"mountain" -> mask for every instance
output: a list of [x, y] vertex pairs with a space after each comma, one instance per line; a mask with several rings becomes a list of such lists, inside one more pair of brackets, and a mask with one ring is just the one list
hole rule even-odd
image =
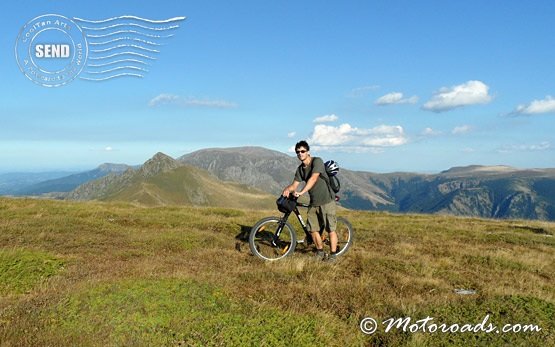
[[294, 176], [294, 172], [298, 164], [298, 160], [281, 152], [270, 150], [260, 147], [239, 147], [235, 148], [216, 148], [200, 150], [180, 157], [177, 160], [182, 163], [192, 165], [206, 170], [216, 177], [223, 181], [230, 181], [237, 182], [254, 187], [273, 194], [279, 194], [285, 186], [291, 183]]
[[124, 164], [115, 164], [105, 163], [93, 170], [44, 181], [27, 186], [14, 191], [13, 195], [32, 196], [42, 195], [44, 194], [56, 192], [69, 192], [71, 191], [80, 185], [87, 182], [107, 175], [111, 173], [119, 174], [132, 167]]
[[7, 173], [0, 174], [0, 195], [13, 195], [19, 190], [31, 185], [36, 184], [43, 181], [50, 180], [70, 175], [75, 172], [57, 172], [22, 173], [24, 172]]
[[[278, 196], [285, 186], [289, 185], [293, 180], [295, 171], [300, 162], [295, 158], [280, 152], [259, 147], [238, 147], [234, 148], [216, 148], [199, 150], [176, 159], [181, 162], [205, 169], [221, 180], [232, 181], [251, 186]], [[352, 201], [359, 199], [368, 202], [373, 206], [391, 203], [384, 197], [388, 194], [366, 180], [356, 173], [342, 168], [341, 173], [341, 180], [342, 190], [348, 193]]]
[[[353, 209], [368, 210], [381, 210], [399, 212], [435, 213], [492, 218], [514, 218], [555, 220], [555, 169], [534, 169], [522, 170], [505, 166], [474, 166], [456, 167], [437, 174], [397, 173], [382, 174], [354, 171], [341, 168], [339, 176], [342, 187], [340, 194], [342, 206]], [[200, 150], [180, 157], [178, 161], [203, 168], [220, 179], [251, 185], [275, 195], [280, 193], [283, 188], [292, 181], [299, 160], [285, 154], [259, 147], [239, 147], [233, 148]]]
[[[196, 166], [204, 169], [220, 179], [227, 181], [233, 181], [252, 186], [275, 195], [280, 194], [285, 186], [289, 185], [293, 180], [295, 171], [300, 162], [295, 158], [283, 153], [259, 147], [238, 147], [234, 148], [216, 148], [200, 150], [183, 156], [177, 159], [178, 161]], [[362, 209], [377, 209], [379, 205], [394, 205], [387, 193], [368, 179], [375, 174], [351, 171], [341, 167], [340, 175], [341, 181], [341, 196], [345, 198], [342, 204], [346, 207]]]
[[111, 174], [96, 180], [83, 184], [68, 194], [68, 199], [77, 200], [130, 201], [152, 206], [161, 205], [195, 205], [250, 208], [273, 208], [275, 204], [275, 197], [251, 187], [232, 182], [222, 182], [203, 169], [181, 163], [162, 153], [158, 153], [136, 170], [129, 169], [122, 174]]
[[352, 197], [349, 191], [345, 192], [344, 206], [356, 209], [368, 209], [401, 212], [434, 213], [493, 218], [511, 218], [555, 220], [555, 170], [550, 169], [538, 170], [521, 170], [505, 167], [471, 166], [463, 168], [454, 168], [435, 175], [409, 174], [405, 173], [383, 174], [359, 173], [362, 179], [381, 189], [386, 203], [377, 205]]
[[[399, 173], [381, 174], [348, 170], [342, 167], [339, 174], [342, 188], [340, 192], [342, 206], [350, 209], [421, 213], [432, 213], [491, 218], [506, 218], [555, 220], [555, 169], [518, 169], [506, 166], [473, 166], [455, 167], [437, 174]], [[120, 174], [111, 173], [99, 179], [84, 184], [67, 194], [69, 200], [117, 200], [134, 201], [149, 205], [177, 204], [274, 208], [274, 199], [293, 179], [298, 160], [286, 154], [260, 147], [237, 147], [204, 149], [180, 157], [176, 160], [159, 152], [136, 170], [128, 169]]]

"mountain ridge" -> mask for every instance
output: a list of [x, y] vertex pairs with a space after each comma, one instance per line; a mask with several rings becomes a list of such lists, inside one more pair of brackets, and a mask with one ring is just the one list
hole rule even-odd
[[[342, 185], [341, 196], [341, 204], [346, 208], [368, 210], [381, 210], [395, 212], [437, 213], [492, 218], [518, 218], [555, 220], [555, 203], [548, 192], [555, 191], [555, 169], [519, 169], [503, 165], [470, 165], [468, 166], [454, 167], [436, 174], [426, 174], [401, 172], [380, 174], [341, 168], [339, 176]], [[204, 149], [182, 156], [177, 160], [204, 168], [219, 178], [257, 186], [261, 189], [276, 194], [292, 181], [295, 170], [299, 163], [297, 159], [288, 155], [258, 147], [236, 147], [223, 149]]]
[[[520, 169], [502, 165], [470, 165], [451, 168], [435, 174], [411, 173], [407, 172], [381, 173], [354, 171], [341, 167], [339, 175], [342, 187], [340, 194], [342, 206], [350, 209], [416, 213], [445, 214], [491, 218], [514, 218], [555, 220], [555, 169]], [[260, 147], [249, 146], [226, 148], [207, 148], [183, 155], [175, 159], [160, 151], [139, 167], [119, 166], [119, 172], [113, 172], [94, 180], [89, 181], [62, 195], [51, 194], [57, 198], [65, 196], [71, 200], [110, 200], [117, 199], [137, 201], [147, 204], [207, 204], [225, 201], [235, 204], [226, 197], [214, 198], [213, 189], [226, 191], [228, 186], [234, 187], [227, 194], [241, 196], [242, 192], [253, 189], [260, 194], [274, 197], [280, 194], [283, 188], [292, 182], [299, 160], [285, 153]], [[189, 179], [189, 187], [183, 187], [181, 183]], [[203, 178], [198, 180], [190, 178], [195, 175]], [[191, 191], [198, 191], [197, 195], [191, 195]], [[178, 197], [175, 192], [179, 192], [184, 196]], [[164, 183], [163, 178], [172, 184]]]
[[74, 200], [129, 201], [151, 206], [176, 205], [190, 205], [232, 207], [271, 208], [275, 205], [273, 196], [250, 187], [231, 182], [227, 183], [219, 181], [203, 169], [182, 163], [159, 151], [136, 170], [130, 169], [119, 175], [111, 174], [96, 180], [85, 183], [68, 194], [67, 199]]
[[71, 191], [84, 183], [107, 175], [111, 173], [119, 174], [130, 168], [130, 166], [123, 164], [104, 163], [92, 170], [52, 179], [32, 184], [15, 190], [12, 194], [16, 196], [36, 196], [45, 194], [60, 193], [66, 193]]

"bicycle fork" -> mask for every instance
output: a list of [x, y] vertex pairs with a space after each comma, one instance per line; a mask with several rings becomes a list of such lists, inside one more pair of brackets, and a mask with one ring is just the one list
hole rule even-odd
[[280, 219], [277, 230], [273, 236], [271, 243], [273, 247], [278, 247], [277, 242], [285, 225], [290, 214], [290, 212], [288, 212]]
[[304, 240], [297, 240], [297, 244], [301, 244], [305, 243], [305, 240], [312, 240], [312, 236], [309, 230], [308, 229], [307, 225], [304, 221], [300, 213], [296, 207], [294, 211], [294, 212], [305, 233], [305, 237], [306, 236]]

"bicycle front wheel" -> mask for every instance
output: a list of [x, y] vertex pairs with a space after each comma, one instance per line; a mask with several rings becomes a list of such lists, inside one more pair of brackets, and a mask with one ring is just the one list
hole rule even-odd
[[[293, 228], [288, 222], [282, 223], [281, 218], [277, 217], [267, 217], [256, 223], [251, 230], [249, 236], [249, 246], [252, 253], [259, 258], [270, 261], [279, 260], [293, 253], [296, 245], [296, 235]], [[276, 236], [281, 224], [282, 227], [278, 238]]]

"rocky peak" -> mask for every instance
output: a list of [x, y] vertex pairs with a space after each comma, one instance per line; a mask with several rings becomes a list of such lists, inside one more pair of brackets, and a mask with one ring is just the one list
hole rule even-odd
[[177, 161], [171, 157], [163, 153], [157, 152], [152, 158], [148, 160], [143, 164], [139, 170], [139, 174], [144, 177], [148, 177], [153, 176], [160, 173], [170, 171], [182, 165]]

